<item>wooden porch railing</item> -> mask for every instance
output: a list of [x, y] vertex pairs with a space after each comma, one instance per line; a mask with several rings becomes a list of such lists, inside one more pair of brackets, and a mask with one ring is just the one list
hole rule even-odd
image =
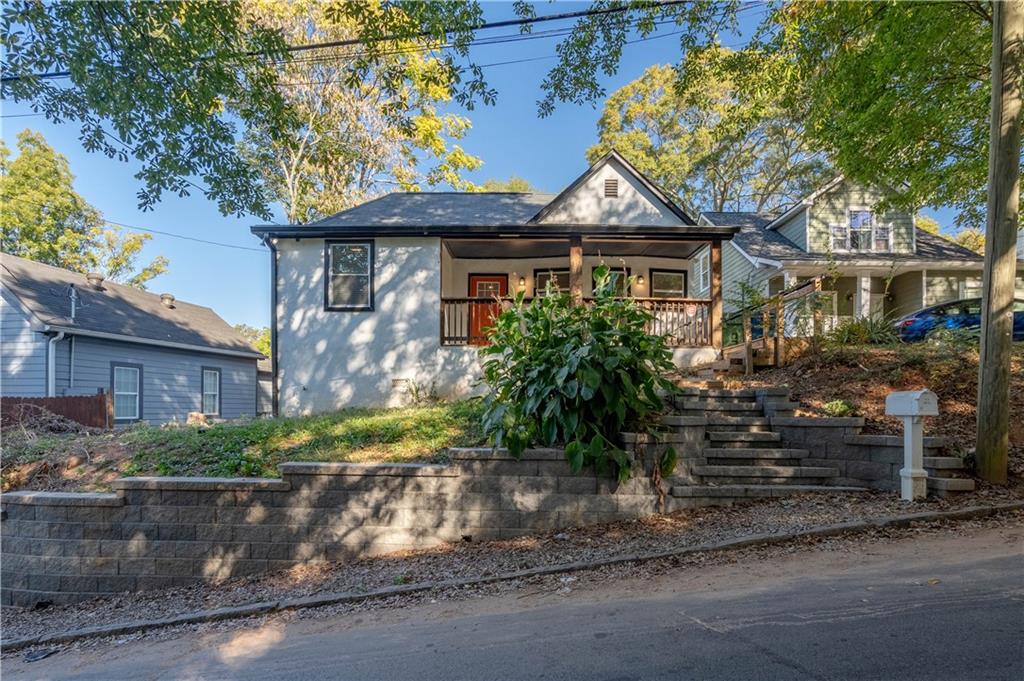
[[762, 303], [745, 308], [735, 313], [726, 322], [726, 326], [733, 328], [726, 333], [732, 342], [727, 341], [723, 352], [727, 355], [739, 348], [743, 350], [745, 371], [748, 375], [753, 371], [755, 342], [760, 342], [761, 349], [771, 349], [773, 366], [784, 366], [788, 359], [787, 345], [789, 341], [797, 339], [814, 341], [819, 338], [829, 325], [819, 301], [823, 291], [824, 276], [817, 276], [767, 298]]
[[[648, 325], [647, 333], [664, 336], [669, 347], [702, 347], [711, 345], [711, 301], [705, 299], [653, 298], [633, 298], [635, 302], [651, 313], [653, 318]], [[441, 344], [445, 346], [468, 345], [482, 345], [486, 343], [486, 328], [503, 303], [492, 298], [463, 298], [442, 298], [441, 304], [440, 327]], [[584, 304], [590, 303], [592, 299], [584, 298]]]

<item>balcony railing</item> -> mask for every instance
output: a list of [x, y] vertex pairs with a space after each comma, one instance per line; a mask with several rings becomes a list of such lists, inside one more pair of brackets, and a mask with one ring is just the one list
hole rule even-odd
[[[653, 298], [635, 298], [634, 301], [652, 314], [653, 318], [648, 324], [647, 333], [664, 336], [669, 347], [702, 347], [711, 345], [711, 301], [705, 299]], [[446, 346], [465, 345], [484, 345], [487, 341], [487, 329], [495, 315], [499, 313], [504, 303], [493, 298], [442, 298], [440, 323], [441, 344]], [[584, 305], [591, 300], [584, 298]]]

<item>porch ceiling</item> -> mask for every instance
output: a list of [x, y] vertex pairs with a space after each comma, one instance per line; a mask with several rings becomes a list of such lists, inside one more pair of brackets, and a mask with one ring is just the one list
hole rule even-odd
[[[518, 238], [495, 240], [459, 239], [444, 240], [445, 245], [452, 257], [471, 259], [519, 259], [553, 257], [569, 257], [569, 243], [564, 240], [532, 240]], [[597, 240], [583, 239], [583, 255], [604, 256], [641, 256], [689, 259], [707, 242], [681, 241], [626, 240]]]

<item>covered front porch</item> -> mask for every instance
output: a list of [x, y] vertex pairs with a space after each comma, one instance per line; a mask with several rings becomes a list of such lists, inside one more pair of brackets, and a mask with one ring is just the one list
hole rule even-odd
[[[549, 288], [568, 294], [585, 306], [593, 293], [594, 271], [601, 263], [611, 268], [622, 296], [634, 299], [654, 315], [648, 332], [663, 336], [671, 348], [700, 350], [701, 361], [714, 358], [722, 346], [721, 240], [692, 238], [610, 238], [606, 235], [571, 234], [566, 238], [445, 238], [441, 245], [441, 309], [440, 340], [442, 346], [479, 345], [487, 343], [487, 329], [493, 316], [500, 311], [501, 302], [521, 293], [529, 300], [544, 295]], [[677, 353], [683, 362], [690, 363], [684, 356], [699, 356], [695, 353]]]

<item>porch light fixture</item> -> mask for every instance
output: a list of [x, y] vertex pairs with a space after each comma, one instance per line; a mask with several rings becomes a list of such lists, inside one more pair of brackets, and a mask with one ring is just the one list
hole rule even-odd
[[526, 282], [525, 277], [521, 276], [520, 276], [518, 280], [518, 286], [520, 290], [524, 290], [526, 286]]
[[636, 279], [636, 283], [641, 286], [645, 284], [645, 280], [642, 274], [639, 274]]

